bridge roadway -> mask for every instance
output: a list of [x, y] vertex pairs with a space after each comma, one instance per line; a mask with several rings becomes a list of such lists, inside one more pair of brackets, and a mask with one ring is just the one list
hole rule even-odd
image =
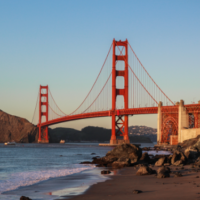
[[[121, 109], [113, 111], [112, 110], [104, 111], [93, 112], [81, 114], [73, 115], [69, 115], [59, 118], [47, 121], [37, 125], [40, 126], [47, 126], [56, 124], [69, 121], [73, 121], [75, 120], [91, 118], [102, 117], [112, 116], [114, 113], [112, 112], [115, 112], [115, 115], [129, 115], [146, 114], [157, 114], [158, 112], [158, 107], [142, 107], [144, 108], [139, 108]], [[171, 107], [175, 107], [173, 106], [162, 106], [167, 108]]]

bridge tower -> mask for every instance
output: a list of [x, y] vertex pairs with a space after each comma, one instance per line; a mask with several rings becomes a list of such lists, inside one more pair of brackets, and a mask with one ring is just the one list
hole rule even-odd
[[40, 84], [39, 95], [39, 125], [38, 123], [39, 132], [38, 143], [49, 143], [48, 134], [48, 126], [47, 126], [43, 128], [42, 127], [41, 125], [42, 121], [42, 116], [45, 116], [46, 121], [48, 121], [48, 85], [46, 86], [41, 86]]
[[[113, 49], [112, 68], [112, 130], [110, 144], [118, 144], [119, 142], [116, 136], [123, 136], [123, 141], [121, 142], [130, 143], [129, 137], [128, 134], [128, 115], [123, 115], [125, 116], [119, 115], [119, 110], [116, 110], [116, 100], [118, 95], [122, 95], [124, 98], [124, 108], [128, 110], [128, 41], [115, 41], [115, 39], [113, 39]], [[116, 88], [116, 79], [119, 75], [120, 76], [124, 77], [124, 87], [125, 88], [121, 89]], [[123, 61], [125, 65], [125, 66], [124, 70], [116, 70], [116, 61]], [[123, 46], [125, 49], [125, 54], [123, 55], [116, 55], [116, 46], [118, 49], [118, 46]]]

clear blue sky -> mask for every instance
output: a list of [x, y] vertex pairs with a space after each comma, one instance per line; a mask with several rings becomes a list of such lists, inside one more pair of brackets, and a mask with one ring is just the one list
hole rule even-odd
[[[200, 5], [200, 1], [170, 0], [166, 1], [144, 0], [102, 1], [88, 0], [64, 0], [22, 1], [0, 0], [0, 109], [11, 114], [26, 118], [31, 121], [35, 106], [39, 86], [48, 84], [55, 99], [60, 108], [67, 113], [74, 110], [80, 103], [90, 89], [103, 63], [113, 38], [123, 40], [127, 38], [139, 58], [147, 70], [164, 92], [174, 101], [184, 99], [186, 103], [197, 102], [200, 98]], [[88, 125], [103, 126], [109, 128], [112, 122], [106, 118], [100, 119], [84, 120], [66, 123], [59, 125], [79, 129]], [[129, 125], [147, 125], [156, 128], [156, 115], [152, 116], [131, 116]]]

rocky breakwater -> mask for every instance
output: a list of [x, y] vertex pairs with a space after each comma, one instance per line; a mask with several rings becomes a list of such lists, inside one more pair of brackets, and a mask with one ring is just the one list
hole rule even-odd
[[0, 143], [3, 143], [14, 140], [16, 142], [27, 142], [25, 143], [37, 142], [38, 138], [38, 128], [31, 123], [27, 120], [26, 119], [11, 115], [0, 110]]
[[124, 167], [131, 166], [138, 162], [142, 156], [142, 149], [135, 145], [131, 144], [122, 144], [120, 145], [119, 145], [112, 150], [107, 153], [106, 156], [102, 157], [103, 158], [94, 157], [92, 162], [88, 162], [88, 161], [80, 163], [83, 164], [95, 164], [99, 167], [105, 167], [120, 168]]
[[[97, 157], [94, 157], [92, 162], [82, 162], [82, 164], [96, 164], [97, 167], [106, 167], [110, 170], [118, 168], [128, 167], [132, 167], [136, 170], [136, 175], [149, 175], [154, 174], [158, 178], [177, 177], [181, 177], [191, 172], [200, 172], [200, 138], [194, 140], [197, 142], [187, 143], [191, 145], [180, 144], [176, 146], [172, 146], [168, 149], [162, 148], [162, 147], [151, 149], [146, 148], [142, 149], [138, 146], [131, 144], [122, 144], [117, 146], [112, 150], [108, 152], [105, 156], [101, 158]], [[154, 150], [158, 153], [164, 150], [170, 151], [169, 155], [154, 155], [148, 154], [148, 150]]]

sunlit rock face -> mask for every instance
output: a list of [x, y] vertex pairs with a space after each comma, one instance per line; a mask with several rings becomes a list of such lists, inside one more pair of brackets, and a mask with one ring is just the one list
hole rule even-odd
[[38, 128], [27, 120], [26, 119], [11, 115], [6, 113], [1, 110], [0, 111], [0, 142], [2, 143], [10, 141], [21, 142], [29, 143], [36, 142], [37, 142], [38, 138]]

